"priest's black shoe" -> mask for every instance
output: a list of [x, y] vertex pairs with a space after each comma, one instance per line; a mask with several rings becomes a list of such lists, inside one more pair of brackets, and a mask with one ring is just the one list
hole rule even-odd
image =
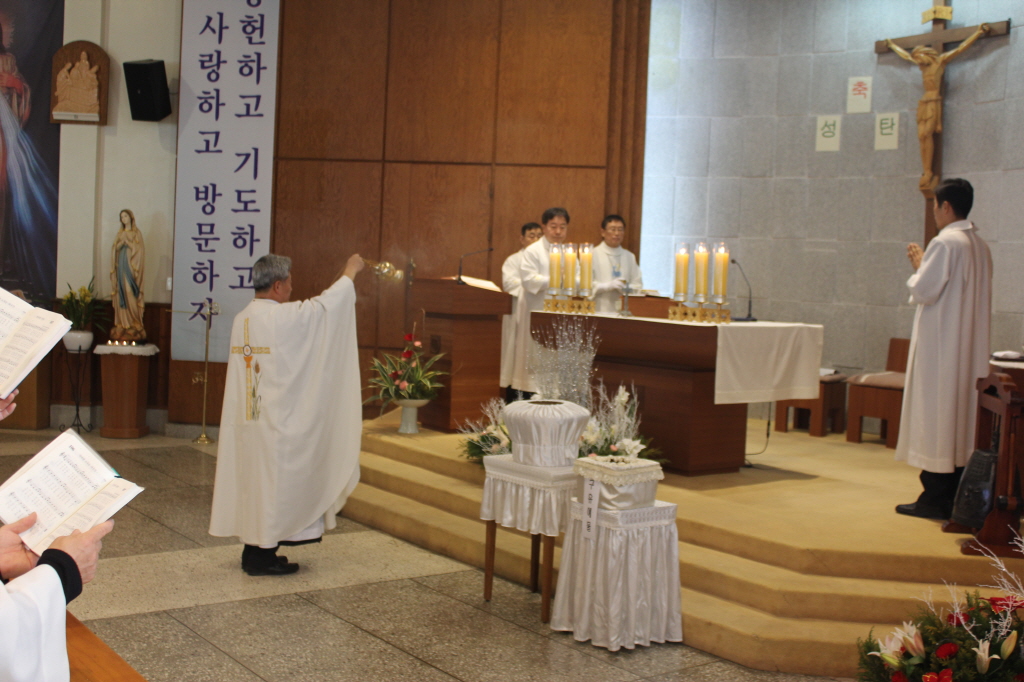
[[295, 573], [299, 570], [299, 565], [295, 563], [276, 562], [269, 565], [261, 566], [244, 566], [243, 569], [249, 576], [268, 576], [287, 575]]
[[932, 507], [923, 505], [918, 502], [913, 503], [897, 505], [895, 509], [897, 513], [917, 517], [944, 521], [950, 519], [950, 514], [936, 507]]

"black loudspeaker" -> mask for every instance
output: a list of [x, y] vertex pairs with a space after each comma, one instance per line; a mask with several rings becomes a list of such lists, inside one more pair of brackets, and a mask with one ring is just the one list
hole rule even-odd
[[951, 519], [957, 523], [972, 528], [980, 528], [984, 526], [987, 516], [993, 510], [998, 454], [995, 450], [978, 450], [974, 451], [965, 468], [958, 487]]
[[170, 95], [163, 61], [150, 59], [123, 63], [123, 67], [131, 112], [132, 120], [159, 121], [171, 114]]

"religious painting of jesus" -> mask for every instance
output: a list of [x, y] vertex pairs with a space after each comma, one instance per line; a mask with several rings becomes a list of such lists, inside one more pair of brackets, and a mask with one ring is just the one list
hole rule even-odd
[[9, 289], [20, 289], [32, 298], [53, 298], [56, 294], [57, 198], [60, 128], [49, 122], [49, 101], [51, 57], [62, 46], [64, 18], [64, 0], [0, 0], [0, 286]]

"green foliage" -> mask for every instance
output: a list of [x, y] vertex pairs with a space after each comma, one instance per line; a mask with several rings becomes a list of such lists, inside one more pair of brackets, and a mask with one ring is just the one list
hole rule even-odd
[[98, 330], [106, 331], [106, 327], [100, 323], [108, 319], [105, 300], [97, 299], [94, 287], [94, 277], [87, 286], [82, 286], [75, 292], [68, 283], [69, 291], [62, 299], [61, 306], [61, 312], [71, 323], [73, 330], [86, 330], [91, 322]]
[[393, 401], [407, 399], [414, 400], [435, 398], [438, 390], [444, 386], [436, 378], [447, 373], [430, 368], [444, 355], [438, 354], [424, 361], [422, 343], [416, 340], [413, 334], [406, 334], [406, 347], [400, 356], [385, 355], [383, 361], [374, 357], [372, 366], [373, 374], [369, 381], [370, 387], [377, 391], [376, 395], [366, 401], [381, 400], [383, 409]]

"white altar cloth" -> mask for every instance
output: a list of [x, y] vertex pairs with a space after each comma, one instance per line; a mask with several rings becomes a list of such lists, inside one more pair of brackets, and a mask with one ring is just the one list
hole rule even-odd
[[495, 520], [499, 525], [534, 534], [557, 536], [568, 526], [570, 501], [576, 485], [577, 478], [572, 466], [562, 467], [541, 467], [515, 463], [510, 455], [490, 455], [483, 458], [486, 474], [480, 516], [485, 521]]
[[823, 326], [797, 323], [769, 322], [735, 323], [718, 326], [715, 395], [715, 404], [766, 402], [793, 399], [816, 399], [819, 395], [819, 374], [823, 341]]
[[621, 648], [633, 649], [637, 645], [649, 646], [651, 642], [682, 642], [682, 634], [676, 505], [656, 500], [655, 506], [623, 511], [599, 511], [596, 537], [592, 540], [584, 539], [581, 520], [583, 506], [574, 499], [571, 505], [572, 518], [565, 535], [551, 622], [552, 630], [572, 631], [576, 640], [617, 651]]

